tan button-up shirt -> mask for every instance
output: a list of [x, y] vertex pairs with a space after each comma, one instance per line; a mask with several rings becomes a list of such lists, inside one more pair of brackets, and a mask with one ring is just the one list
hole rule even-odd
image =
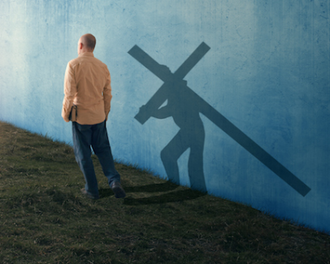
[[77, 106], [77, 118], [76, 122], [83, 125], [91, 125], [100, 123], [107, 119], [110, 109], [110, 102], [112, 97], [111, 92], [111, 80], [110, 73], [106, 65], [106, 64], [95, 58], [92, 52], [81, 53], [76, 59], [71, 60], [68, 64], [66, 69], [64, 83], [64, 96], [62, 112], [62, 116], [65, 121], [69, 123], [69, 116], [73, 104]]

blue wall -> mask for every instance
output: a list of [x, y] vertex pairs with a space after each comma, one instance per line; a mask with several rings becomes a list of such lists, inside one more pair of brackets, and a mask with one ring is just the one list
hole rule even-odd
[[[2, 52], [0, 62], [0, 119], [21, 127], [71, 144], [71, 126], [61, 119], [64, 73], [67, 62], [76, 57], [77, 41], [83, 33], [93, 33], [97, 39], [95, 56], [107, 63], [112, 76], [113, 100], [108, 129], [115, 158], [126, 163], [136, 163], [142, 168], [148, 168], [161, 177], [167, 178], [161, 156], [162, 151], [182, 129], [174, 122], [172, 117], [161, 119], [151, 117], [143, 124], [134, 118], [164, 82], [128, 52], [136, 45], [158, 63], [168, 66], [173, 74], [201, 43], [206, 43], [210, 48], [190, 70], [184, 79], [188, 86], [165, 78], [169, 88], [163, 107], [180, 98], [182, 105], [176, 104], [171, 110], [179, 119], [188, 120], [193, 111], [196, 120], [200, 118], [203, 122], [191, 124], [187, 131], [200, 131], [195, 133], [185, 133], [182, 139], [194, 145], [197, 141], [202, 150], [196, 154], [203, 157], [202, 163], [205, 186], [210, 194], [241, 202], [283, 218], [290, 219], [319, 230], [330, 232], [329, 180], [330, 162], [330, 54], [330, 0], [289, 0], [267, 1], [211, 0], [207, 1], [187, 0], [88, 1], [84, 0], [57, 1], [1, 0], [0, 5], [0, 48]], [[190, 149], [179, 157], [178, 166], [181, 184], [189, 186], [195, 177], [188, 170]], [[308, 194], [297, 191], [297, 180], [307, 188]], [[177, 140], [168, 151], [181, 152]], [[195, 110], [193, 101], [200, 110], [207, 104], [213, 112]], [[163, 163], [170, 167], [172, 161], [167, 157]], [[238, 143], [247, 138], [243, 146]], [[230, 123], [223, 123], [223, 117]], [[197, 161], [201, 158], [191, 158]]]

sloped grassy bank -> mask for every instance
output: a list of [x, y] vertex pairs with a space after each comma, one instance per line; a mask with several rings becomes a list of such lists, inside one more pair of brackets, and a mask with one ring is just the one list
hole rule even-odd
[[289, 222], [276, 219], [250, 207], [211, 196], [170, 183], [130, 166], [115, 164], [122, 177], [122, 182], [128, 196], [124, 199], [115, 199], [103, 175], [97, 159], [93, 157], [96, 170], [98, 176], [101, 199], [94, 201], [81, 197], [80, 190], [83, 186], [83, 177], [75, 161], [73, 152], [71, 147], [31, 133], [0, 121], [0, 263], [190, 263], [330, 263], [330, 236], [316, 231], [294, 225]]

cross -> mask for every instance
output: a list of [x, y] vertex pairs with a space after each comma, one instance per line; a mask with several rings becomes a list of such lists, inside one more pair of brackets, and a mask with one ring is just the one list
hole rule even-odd
[[[283, 180], [300, 194], [304, 197], [311, 189], [273, 157], [268, 153], [220, 113], [189, 88], [189, 95], [194, 101], [198, 102], [199, 111], [208, 118], [221, 129], [251, 154]], [[167, 83], [172, 81], [177, 82], [183, 79], [188, 73], [208, 51], [211, 48], [206, 44], [203, 41], [199, 46], [177, 70], [170, 78], [164, 69], [164, 66], [159, 64], [145, 52], [136, 45], [131, 50], [127, 52], [158, 77], [164, 81], [164, 83], [145, 105], [141, 107], [139, 113], [134, 117], [143, 125], [150, 117], [152, 112], [157, 110], [165, 101], [169, 92], [171, 92], [168, 88]]]
[[141, 48], [136, 45], [131, 49], [128, 53], [163, 81], [165, 82], [149, 101], [145, 106], [145, 108], [141, 109], [139, 113], [134, 117], [143, 125], [150, 117], [150, 113], [158, 109], [166, 99], [166, 95], [167, 91], [166, 82], [173, 80], [180, 80], [184, 78], [188, 73], [208, 51], [211, 48], [207, 45], [203, 41], [199, 46], [186, 60], [177, 70], [173, 75], [171, 80], [168, 77], [164, 71], [161, 64], [159, 64], [145, 52]]

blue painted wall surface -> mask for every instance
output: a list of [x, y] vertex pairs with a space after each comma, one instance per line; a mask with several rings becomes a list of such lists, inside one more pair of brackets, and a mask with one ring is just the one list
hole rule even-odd
[[[159, 63], [168, 66], [173, 73], [203, 41], [211, 48], [187, 75], [185, 79], [191, 89], [308, 186], [312, 190], [305, 196], [301, 195], [206, 117], [200, 114], [205, 129], [205, 140], [203, 156], [205, 183], [210, 194], [241, 202], [283, 218], [290, 219], [319, 230], [330, 232], [330, 176], [330, 142], [329, 138], [330, 124], [330, 0], [289, 0], [267, 1], [212, 0], [208, 1], [188, 0], [87, 1], [83, 0], [52, 1], [32, 0], [0, 0], [0, 51], [0, 119], [21, 127], [71, 144], [71, 125], [61, 119], [64, 73], [67, 62], [76, 57], [77, 41], [83, 33], [93, 33], [97, 39], [95, 56], [107, 64], [112, 75], [113, 99], [108, 129], [115, 159], [128, 163], [136, 163], [142, 168], [148, 168], [161, 177], [167, 178], [160, 156], [161, 152], [179, 130], [172, 118], [161, 119], [151, 118], [143, 125], [133, 118], [161, 86], [163, 82], [131, 56], [128, 51], [136, 44]], [[189, 186], [188, 163], [189, 149], [179, 159], [180, 184]]]

